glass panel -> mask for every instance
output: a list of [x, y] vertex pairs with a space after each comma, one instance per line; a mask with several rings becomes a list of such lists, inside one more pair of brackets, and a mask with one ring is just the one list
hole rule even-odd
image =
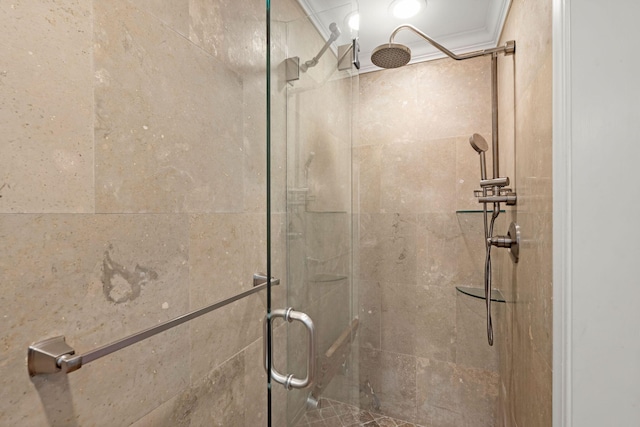
[[61, 0], [51, 1], [1, 2], [0, 15], [3, 42], [0, 72], [1, 183], [0, 212], [0, 294], [2, 310], [1, 425], [135, 426], [150, 425], [190, 425], [263, 426], [266, 418], [266, 377], [262, 364], [262, 319], [266, 311], [263, 291], [88, 364], [76, 372], [29, 378], [25, 365], [26, 345], [62, 334], [78, 355], [252, 288], [253, 273], [266, 270], [265, 13], [263, 2], [190, 0], [125, 0], [91, 1]]
[[[280, 132], [286, 144], [284, 153], [286, 165], [283, 235], [286, 246], [287, 278], [286, 299], [277, 302], [308, 314], [316, 325], [316, 345], [317, 376], [314, 385], [309, 388], [278, 394], [283, 387], [274, 383], [274, 417], [280, 417], [281, 425], [295, 425], [305, 419], [309, 404], [326, 398], [325, 405], [338, 401], [357, 405], [357, 345], [351, 345], [357, 331], [353, 274], [352, 178], [351, 161], [354, 110], [358, 91], [358, 76], [355, 67], [338, 70], [338, 45], [350, 46], [355, 35], [345, 27], [345, 20], [356, 8], [355, 2], [346, 2], [341, 6], [309, 16], [295, 2], [280, 3], [279, 20], [272, 25], [279, 32], [271, 46], [276, 46], [279, 63], [272, 63], [272, 72], [278, 73], [278, 84], [274, 83], [272, 106], [282, 107], [272, 121], [274, 136], [271, 143], [276, 146], [275, 133]], [[276, 327], [275, 337], [276, 368], [304, 378], [307, 361], [307, 333], [301, 325], [293, 323], [283, 328]], [[330, 48], [320, 54], [332, 34], [331, 22], [340, 28], [340, 35]], [[278, 353], [286, 349], [286, 360], [279, 360]], [[278, 337], [280, 328], [287, 333], [285, 337]]]

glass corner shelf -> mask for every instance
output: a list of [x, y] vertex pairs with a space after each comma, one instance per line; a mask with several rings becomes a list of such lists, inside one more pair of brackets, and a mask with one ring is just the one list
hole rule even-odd
[[[483, 213], [483, 210], [481, 209], [479, 210], [455, 210], [456, 214], [468, 214]], [[499, 211], [501, 212], [499, 213], [504, 213], [507, 211], [503, 209]], [[486, 211], [490, 214], [494, 212], [491, 210]]]
[[[478, 298], [484, 300], [485, 298], [485, 293], [484, 288], [469, 287], [463, 286], [456, 286], [457, 291], [475, 298]], [[491, 301], [502, 303], [506, 303], [506, 300], [501, 291], [494, 288], [491, 292]]]
[[313, 276], [309, 279], [310, 282], [319, 283], [337, 282], [348, 278], [348, 276], [342, 275], [327, 274], [321, 273], [322, 274], [317, 274]]

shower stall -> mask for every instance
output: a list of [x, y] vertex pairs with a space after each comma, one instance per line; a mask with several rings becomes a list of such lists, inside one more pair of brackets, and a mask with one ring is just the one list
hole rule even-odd
[[[350, 31], [346, 19], [359, 9], [357, 0], [328, 3], [327, 11], [307, 10], [296, 0], [253, 2], [130, 0], [45, 0], [0, 5], [5, 63], [0, 63], [0, 131], [3, 136], [0, 191], [0, 296], [2, 343], [0, 425], [100, 426], [305, 426], [321, 420], [342, 424], [400, 420], [419, 425], [453, 425], [478, 420], [489, 427], [498, 390], [497, 354], [483, 343], [483, 303], [455, 292], [455, 285], [480, 285], [483, 260], [482, 228], [470, 182], [477, 181], [477, 158], [467, 144], [472, 133], [491, 134], [489, 110], [475, 99], [489, 99], [490, 80], [479, 57], [458, 68], [442, 62], [359, 76], [357, 32]], [[464, 98], [450, 87], [469, 87]], [[465, 117], [453, 124], [442, 117]]]

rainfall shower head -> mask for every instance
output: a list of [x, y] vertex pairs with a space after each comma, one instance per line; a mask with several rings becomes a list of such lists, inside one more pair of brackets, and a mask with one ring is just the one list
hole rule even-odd
[[401, 44], [393, 43], [389, 43], [377, 47], [372, 53], [371, 60], [375, 66], [388, 69], [401, 67], [407, 64], [411, 58], [411, 49]]
[[479, 152], [480, 158], [481, 176], [481, 180], [487, 180], [486, 167], [486, 160], [485, 153], [489, 147], [487, 141], [480, 134], [475, 133], [468, 139], [471, 145], [478, 154]]
[[411, 60], [411, 52], [408, 47], [394, 42], [394, 38], [398, 32], [404, 29], [410, 30], [453, 59], [460, 60], [491, 54], [498, 52], [503, 52], [506, 54], [513, 54], [515, 51], [515, 41], [509, 41], [503, 46], [490, 49], [480, 50], [458, 55], [454, 53], [434, 40], [426, 34], [414, 26], [407, 24], [403, 24], [394, 29], [389, 39], [389, 43], [379, 46], [372, 52], [371, 59], [374, 65], [383, 68], [397, 68], [405, 65]]

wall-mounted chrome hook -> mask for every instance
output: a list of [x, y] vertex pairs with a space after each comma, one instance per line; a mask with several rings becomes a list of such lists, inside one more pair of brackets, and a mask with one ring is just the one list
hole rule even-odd
[[519, 259], [519, 249], [521, 237], [520, 229], [519, 225], [512, 221], [506, 236], [495, 236], [488, 238], [488, 243], [497, 247], [505, 248], [509, 248], [509, 251], [514, 262], [517, 263]]

